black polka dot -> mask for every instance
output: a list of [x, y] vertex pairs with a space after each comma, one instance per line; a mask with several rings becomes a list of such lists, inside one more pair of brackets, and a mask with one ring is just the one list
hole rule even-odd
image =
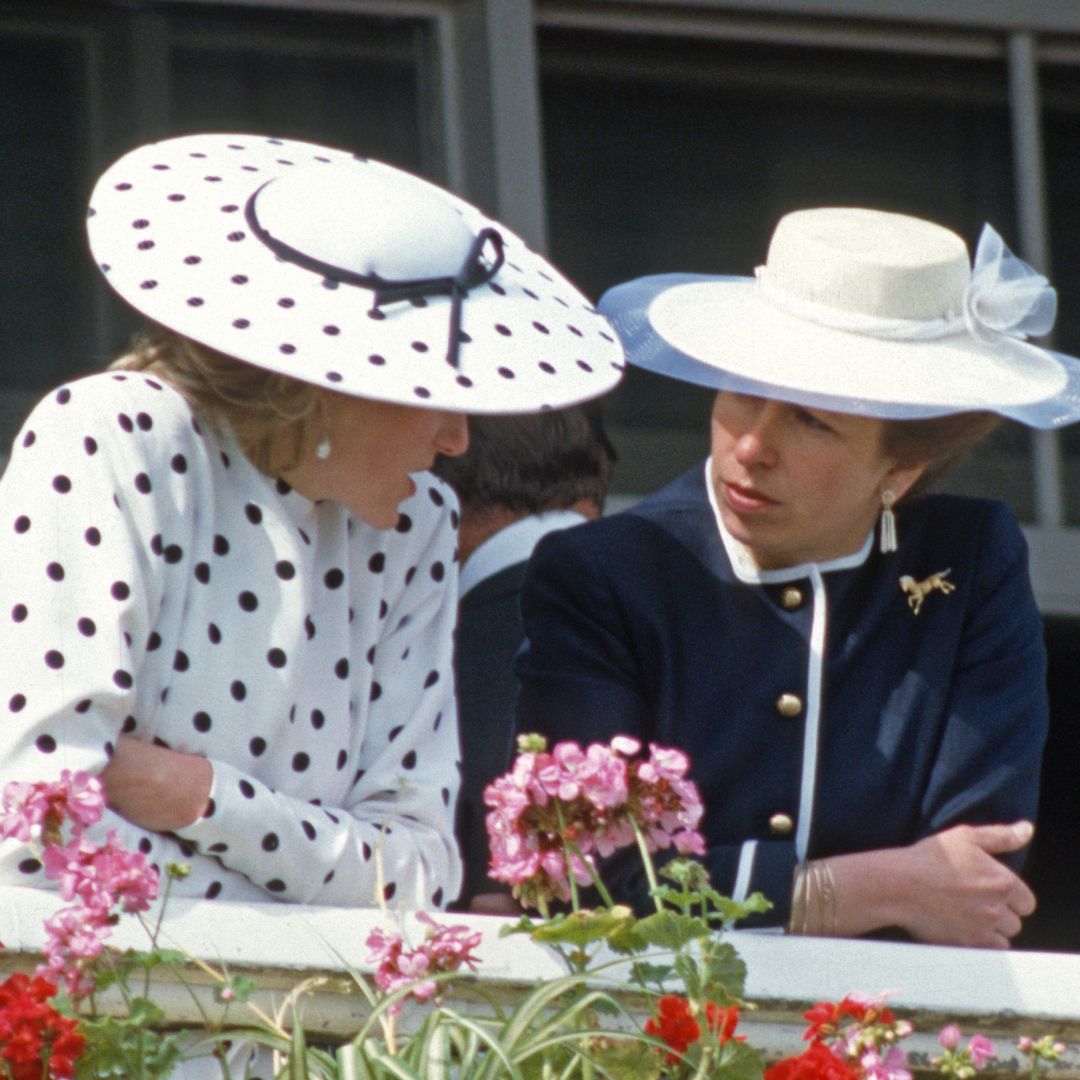
[[67, 404], [71, 399], [71, 392], [70, 388], [64, 387], [59, 389], [56, 395], [56, 401], [61, 405]]
[[325, 715], [322, 710], [315, 708], [310, 715], [310, 721], [313, 728], [319, 731], [325, 725]]
[[430, 390], [425, 387], [419, 386], [413, 389], [413, 391], [416, 396], [422, 399], [430, 398], [431, 394]]
[[333, 590], [339, 588], [344, 582], [344, 572], [339, 568], [333, 568], [324, 575], [324, 583], [326, 587]]
[[117, 581], [112, 584], [110, 591], [113, 598], [119, 601], [127, 599], [130, 594], [130, 589], [126, 582], [121, 581]]
[[215, 555], [224, 556], [228, 554], [230, 550], [230, 545], [228, 540], [223, 536], [219, 534], [214, 536], [213, 547], [213, 551]]
[[209, 884], [204, 893], [204, 898], [208, 900], [214, 900], [222, 892], [222, 883], [215, 880]]
[[255, 795], [255, 788], [250, 782], [244, 779], [240, 779], [238, 786], [241, 794], [245, 799], [253, 799]]
[[404, 729], [404, 725], [397, 725], [391, 729], [388, 735], [388, 741], [392, 742], [397, 738]]
[[14, 525], [14, 529], [17, 534], [22, 534], [28, 531], [31, 526], [31, 521], [29, 517], [25, 515], [21, 515], [15, 519]]
[[91, 618], [85, 617], [80, 617], [77, 622], [77, 628], [82, 635], [88, 637], [94, 636], [96, 632], [96, 624]]
[[415, 750], [411, 750], [404, 755], [401, 762], [403, 768], [407, 770], [411, 770], [415, 768], [417, 763], [417, 755]]
[[145, 431], [151, 430], [153, 426], [153, 421], [151, 416], [145, 412], [141, 412], [136, 415], [136, 423], [140, 430]]
[[295, 566], [289, 560], [281, 560], [275, 564], [275, 572], [278, 578], [285, 581], [292, 580], [295, 576]]
[[316, 627], [310, 615], [306, 615], [304, 622], [305, 633], [308, 640], [313, 639], [316, 633]]
[[263, 516], [261, 508], [257, 505], [253, 503], [248, 503], [245, 507], [245, 515], [251, 524], [261, 524]]
[[252, 612], [256, 610], [258, 606], [258, 600], [255, 594], [251, 591], [245, 590], [239, 594], [238, 599], [239, 606], [246, 612]]
[[538, 365], [541, 370], [549, 374], [556, 374], [556, 369], [553, 365], [546, 361], [540, 361]]
[[190, 666], [190, 660], [186, 653], [181, 650], [177, 650], [174, 657], [173, 669], [178, 672], [183, 672], [188, 670]]
[[16, 713], [20, 711], [25, 707], [27, 700], [25, 696], [21, 693], [16, 693], [9, 699], [9, 709], [12, 713]]
[[177, 453], [171, 460], [170, 465], [173, 471], [179, 474], [183, 474], [187, 472], [188, 464], [186, 458], [183, 454]]
[[338, 753], [336, 763], [337, 770], [340, 771], [344, 768], [348, 760], [348, 754], [345, 749], [341, 749]]
[[445, 566], [441, 561], [437, 561], [432, 566], [430, 572], [434, 581], [441, 582], [445, 576]]
[[267, 660], [271, 667], [280, 669], [286, 665], [287, 661], [286, 653], [280, 647], [274, 647], [269, 650], [267, 654]]
[[232, 321], [232, 327], [239, 329], [245, 329], [250, 327], [250, 320], [243, 318], [238, 318]]
[[160, 648], [162, 641], [161, 635], [156, 631], [151, 631], [148, 637], [146, 645], [146, 650], [149, 652], [153, 652]]
[[205, 562], [199, 562], [194, 569], [194, 575], [197, 581], [202, 584], [208, 584], [211, 578], [211, 573], [209, 565]]
[[336, 662], [334, 669], [335, 674], [338, 678], [343, 680], [348, 678], [349, 672], [349, 663], [348, 659], [343, 657]]
[[152, 490], [152, 483], [149, 476], [143, 471], [136, 475], [134, 483], [136, 490], [143, 494], [150, 494]]
[[241, 680], [234, 680], [230, 686], [230, 695], [237, 701], [243, 701], [246, 697], [247, 693], [246, 686]]
[[381, 573], [385, 567], [385, 554], [381, 552], [377, 552], [369, 559], [368, 566], [369, 570], [374, 573]]
[[261, 843], [262, 849], [267, 852], [271, 852], [277, 850], [280, 844], [280, 840], [276, 833], [271, 832], [263, 836]]
[[228, 851], [228, 845], [223, 842], [216, 842], [207, 849], [210, 853], [217, 854], [221, 854]]
[[292, 759], [291, 767], [294, 772], [301, 772], [306, 771], [310, 764], [310, 758], [308, 754], [303, 752], [298, 752]]
[[369, 697], [372, 702], [376, 701], [382, 696], [382, 686], [377, 682], [372, 682]]
[[43, 734], [36, 739], [35, 743], [36, 749], [42, 753], [50, 754], [56, 751], [57, 745], [55, 738], [47, 734]]
[[123, 669], [119, 669], [113, 672], [112, 680], [116, 686], [122, 689], [130, 689], [133, 685], [133, 678], [130, 672]]
[[35, 858], [27, 858], [19, 861], [18, 868], [20, 872], [27, 875], [36, 873], [42, 869], [42, 863]]
[[44, 659], [47, 666], [52, 669], [58, 670], [64, 666], [65, 659], [62, 653], [58, 650], [50, 650], [45, 653]]
[[495, 329], [500, 335], [509, 337], [512, 336], [511, 330], [503, 324], [495, 324]]
[[437, 683], [440, 677], [438, 670], [431, 670], [426, 677], [424, 683], [424, 687], [425, 689], [429, 688]]
[[65, 572], [62, 564], [55, 562], [50, 562], [46, 568], [47, 576], [52, 580], [58, 582], [63, 580], [65, 576]]
[[26, 604], [18, 603], [12, 607], [11, 616], [13, 622], [20, 623], [27, 619], [28, 611]]
[[266, 883], [265, 887], [270, 892], [280, 893], [286, 891], [287, 886], [286, 886], [285, 882], [279, 879], [272, 879]]
[[131, 418], [127, 414], [120, 412], [117, 417], [119, 425], [123, 431], [130, 433], [134, 431], [134, 424]]
[[163, 555], [164, 560], [167, 564], [174, 565], [183, 559], [183, 550], [181, 546], [176, 544], [169, 544], [164, 548]]
[[385, 901], [390, 901], [396, 893], [396, 883], [390, 881], [383, 889], [383, 897]]
[[222, 635], [220, 629], [215, 623], [211, 622], [208, 626], [208, 637], [211, 643], [216, 645], [221, 643]]
[[443, 787], [441, 791], [441, 797], [443, 802], [445, 806], [449, 806], [451, 794], [448, 788]]
[[137, 723], [134, 716], [127, 715], [122, 726], [122, 733], [129, 734], [135, 731], [137, 726]]
[[253, 757], [260, 757], [265, 751], [267, 747], [266, 741], [262, 738], [256, 736], [251, 739], [249, 743], [249, 750]]
[[317, 833], [313, 825], [309, 822], [305, 820], [301, 820], [301, 827], [308, 839], [313, 841], [317, 838]]
[[92, 701], [89, 699], [83, 699], [75, 705], [74, 710], [76, 713], [82, 715], [89, 711], [92, 705]]
[[432, 904], [436, 907], [441, 907], [443, 900], [443, 890], [440, 886], [432, 895]]
[[58, 493], [63, 494], [70, 492], [72, 485], [71, 480], [65, 475], [58, 475], [53, 478], [52, 485], [53, 489]]
[[198, 711], [193, 715], [192, 722], [195, 729], [201, 733], [206, 733], [210, 731], [212, 727], [212, 720], [209, 714], [204, 711]]

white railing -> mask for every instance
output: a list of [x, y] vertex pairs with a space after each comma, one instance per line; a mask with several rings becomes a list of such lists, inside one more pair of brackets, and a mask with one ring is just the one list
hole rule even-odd
[[[745, 996], [757, 1007], [745, 1013], [739, 1029], [771, 1058], [797, 1052], [802, 1045], [803, 1011], [816, 1000], [837, 1000], [852, 991], [894, 991], [894, 1009], [914, 1022], [916, 1033], [905, 1043], [917, 1063], [937, 1054], [936, 1033], [947, 1020], [957, 1022], [966, 1033], [980, 1031], [994, 1038], [999, 1055], [988, 1076], [1013, 1077], [1025, 1067], [1014, 1046], [1016, 1036], [1052, 1034], [1070, 1047], [1063, 1061], [1044, 1072], [1056, 1080], [1080, 1080], [1080, 955], [1011, 951], [1000, 952], [877, 942], [786, 937], [779, 934], [736, 931], [729, 935], [749, 969]], [[369, 1013], [363, 996], [349, 991], [350, 971], [367, 972], [365, 938], [387, 918], [375, 910], [172, 900], [160, 942], [221, 969], [250, 976], [260, 987], [254, 1000], [265, 1009], [276, 1010], [293, 987], [306, 978], [322, 980], [303, 1001], [304, 1028], [315, 1037], [348, 1038]], [[520, 935], [499, 938], [505, 919], [457, 914], [446, 919], [484, 931], [477, 977], [497, 999], [508, 1001], [566, 972], [556, 954]], [[56, 895], [29, 889], [0, 888], [0, 974], [35, 966], [44, 942], [43, 920], [58, 907]], [[169, 973], [156, 974], [152, 995], [172, 1024], [199, 1024], [221, 1012], [210, 991], [212, 978], [192, 965], [181, 984]], [[114, 932], [113, 945], [146, 948], [146, 933], [133, 918], [125, 918]], [[420, 940], [424, 928], [404, 917], [405, 930]], [[637, 995], [626, 993], [629, 1011], [642, 1014]], [[470, 1000], [467, 983], [457, 993], [464, 1000]], [[106, 998], [103, 1007], [120, 1008]]]

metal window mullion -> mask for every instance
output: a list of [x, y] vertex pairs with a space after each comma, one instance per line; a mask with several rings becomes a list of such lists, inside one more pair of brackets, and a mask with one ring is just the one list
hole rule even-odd
[[[1044, 273], [1049, 271], [1050, 255], [1046, 200], [1037, 46], [1034, 35], [1027, 31], [1009, 34], [1006, 54], [1008, 71], [1014, 169], [1021, 252], [1025, 260]], [[1037, 523], [1041, 526], [1058, 529], [1064, 521], [1060, 443], [1055, 431], [1036, 431], [1033, 438], [1035, 510]]]

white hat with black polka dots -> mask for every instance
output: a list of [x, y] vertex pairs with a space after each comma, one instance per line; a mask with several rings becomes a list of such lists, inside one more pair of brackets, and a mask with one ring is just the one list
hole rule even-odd
[[261, 136], [213, 133], [179, 137], [140, 147], [123, 156], [101, 176], [90, 199], [88, 229], [91, 251], [113, 289], [149, 319], [228, 355], [329, 389], [386, 401], [475, 413], [526, 412], [565, 406], [601, 395], [617, 384], [624, 368], [623, 349], [603, 317], [569, 281], [512, 233], [444, 189], [391, 166], [316, 144]]

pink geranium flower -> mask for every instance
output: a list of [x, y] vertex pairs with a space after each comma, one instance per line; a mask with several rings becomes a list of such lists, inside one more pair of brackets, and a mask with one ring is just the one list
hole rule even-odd
[[[403, 936], [397, 931], [389, 932], [376, 928], [365, 941], [370, 951], [368, 962], [375, 965], [374, 980], [377, 987], [386, 994], [408, 987], [415, 1000], [427, 1001], [437, 993], [438, 981], [427, 976], [460, 970], [463, 966], [475, 971], [478, 961], [473, 952], [480, 944], [483, 935], [462, 925], [447, 925], [438, 923], [425, 913], [420, 912], [415, 917], [427, 927], [424, 940], [413, 949], [407, 948]], [[392, 1014], [399, 1012], [401, 1006], [399, 1002], [389, 1008]]]
[[584, 885], [595, 879], [595, 857], [605, 857], [636, 842], [638, 828], [650, 851], [674, 846], [681, 854], [705, 854], [704, 840], [696, 830], [704, 811], [695, 785], [686, 776], [690, 762], [682, 752], [651, 745], [647, 759], [639, 758], [640, 742], [627, 736], [616, 736], [609, 745], [594, 743], [585, 748], [572, 741], [559, 742], [549, 753], [539, 737], [525, 736], [524, 747], [509, 772], [492, 783], [485, 791], [492, 877], [512, 885], [515, 896], [525, 905], [543, 908], [552, 899], [570, 900], [572, 881]]
[[101, 819], [105, 806], [104, 791], [99, 779], [87, 773], [63, 770], [58, 781], [29, 783], [11, 780], [5, 787], [0, 812], [0, 837], [13, 838], [28, 843], [35, 830], [40, 830], [43, 840], [54, 840], [65, 821], [71, 821], [73, 835], [80, 835], [86, 827], [95, 824]]

